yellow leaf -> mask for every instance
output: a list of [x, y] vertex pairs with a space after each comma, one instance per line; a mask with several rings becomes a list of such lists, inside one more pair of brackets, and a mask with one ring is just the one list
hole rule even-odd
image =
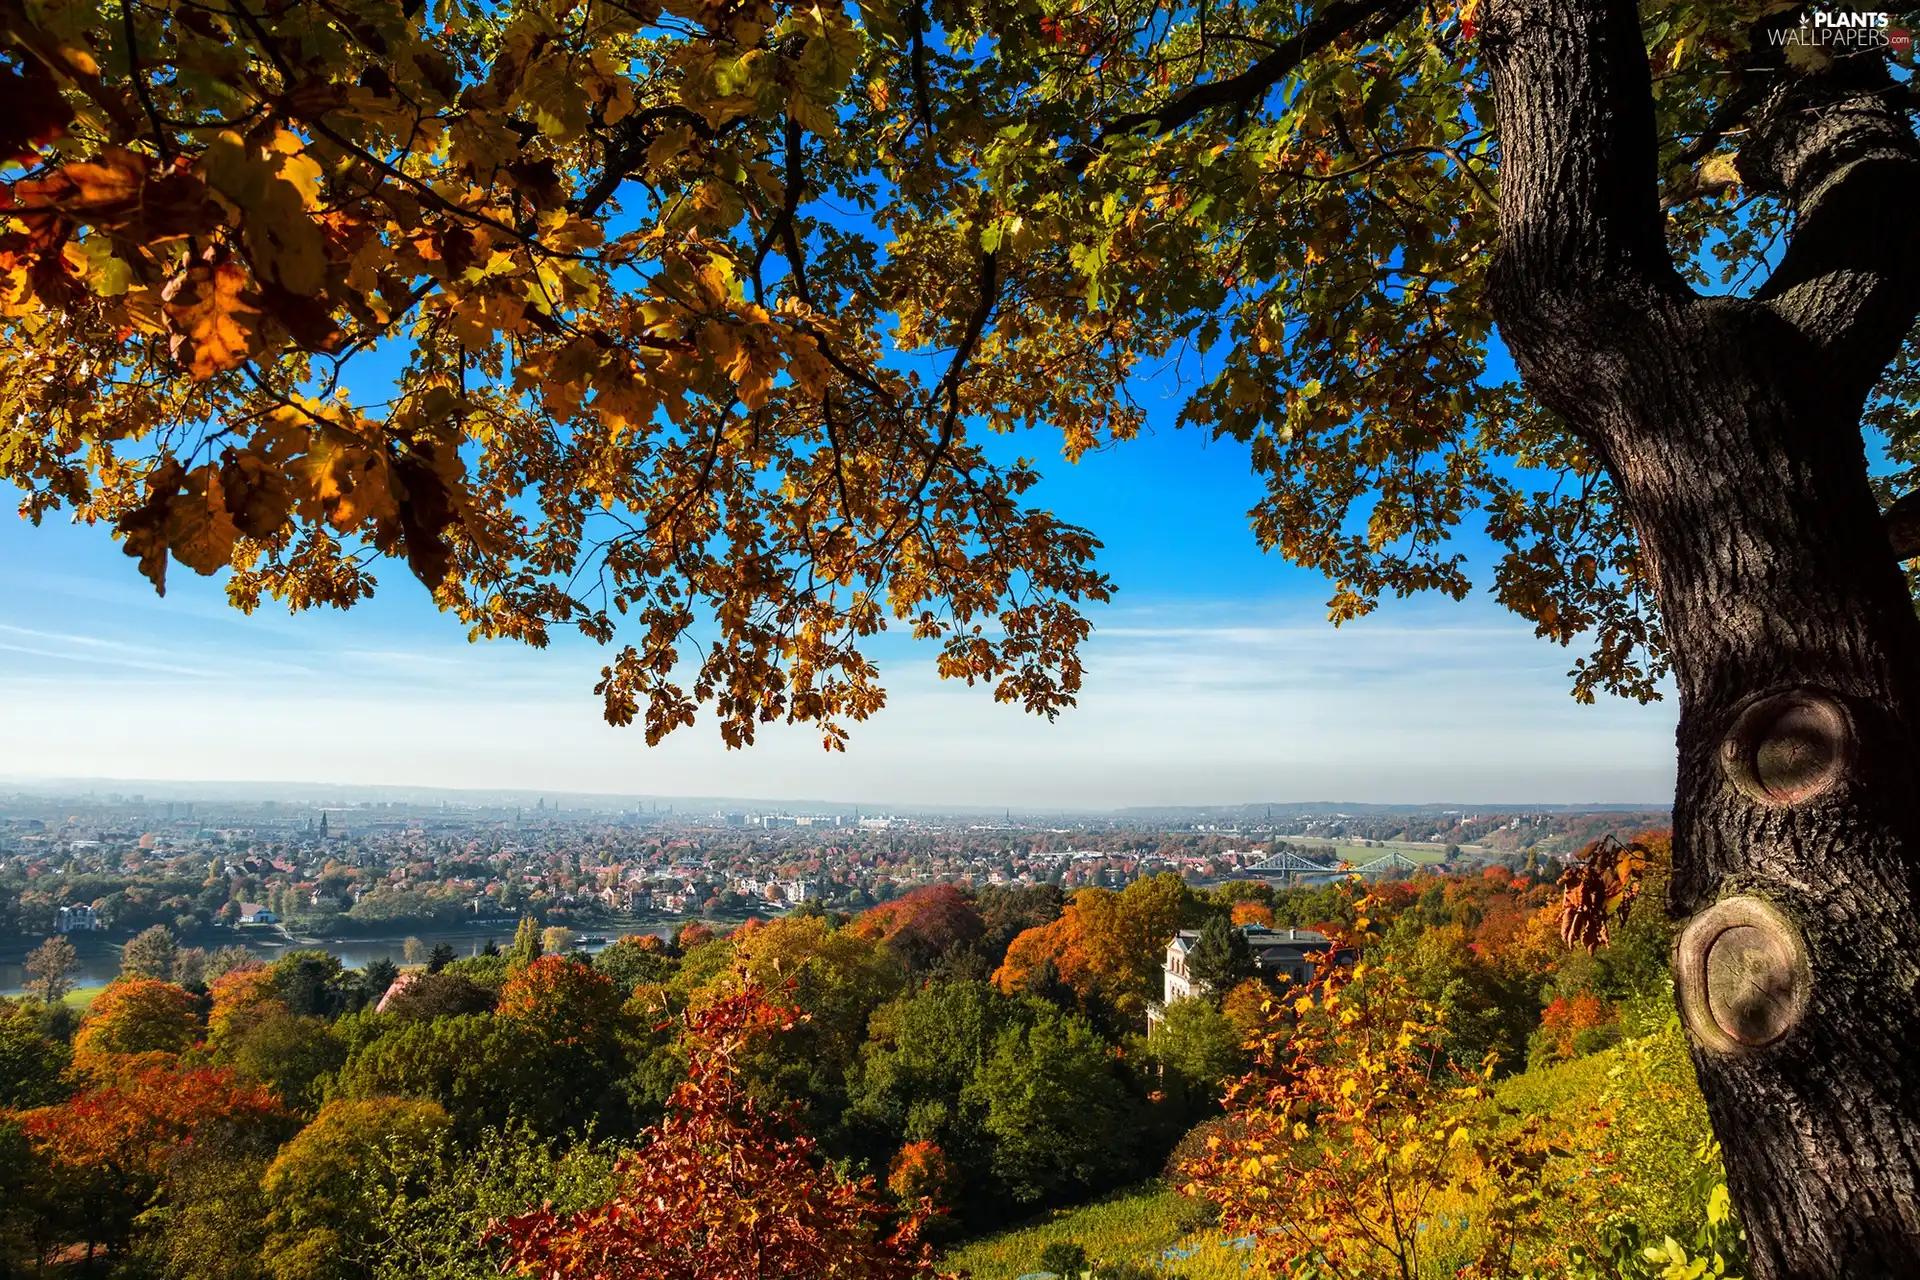
[[325, 428], [314, 437], [307, 453], [290, 468], [309, 485], [312, 498], [328, 521], [341, 530], [355, 529], [367, 521], [391, 520], [399, 514], [385, 456], [356, 437], [334, 428]]
[[206, 151], [202, 161], [206, 182], [237, 211], [251, 260], [261, 275], [294, 293], [309, 296], [319, 292], [325, 282], [327, 264], [324, 235], [307, 210], [317, 201], [321, 169], [303, 152], [285, 153], [287, 133], [276, 136], [274, 150], [258, 151], [231, 131], [223, 131]]

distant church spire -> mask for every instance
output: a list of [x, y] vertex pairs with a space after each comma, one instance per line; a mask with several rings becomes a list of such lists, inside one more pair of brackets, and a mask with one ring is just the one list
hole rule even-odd
[[319, 831], [320, 839], [325, 840], [328, 834], [328, 815], [324, 810], [321, 815]]

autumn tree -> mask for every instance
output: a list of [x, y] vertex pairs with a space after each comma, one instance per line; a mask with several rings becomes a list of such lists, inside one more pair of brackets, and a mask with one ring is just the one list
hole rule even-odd
[[1050, 961], [1059, 978], [1083, 998], [1108, 1005], [1123, 1019], [1142, 1019], [1146, 1003], [1159, 995], [1161, 969], [1167, 945], [1195, 907], [1191, 894], [1177, 874], [1162, 873], [1135, 881], [1119, 892], [1094, 887], [1079, 891], [1053, 922], [1025, 931], [1014, 939], [993, 979], [1004, 991], [1022, 990], [1040, 963]]
[[754, 1037], [784, 1030], [793, 1015], [768, 1002], [765, 991], [749, 986], [708, 1005], [688, 1024], [689, 1077], [675, 1092], [666, 1117], [617, 1168], [619, 1192], [604, 1205], [570, 1214], [544, 1209], [510, 1219], [500, 1229], [516, 1268], [529, 1275], [605, 1277], [609, 1280], [733, 1280], [737, 1277], [816, 1276], [832, 1280], [905, 1280], [933, 1276], [930, 1252], [918, 1239], [918, 1208], [898, 1216], [870, 1179], [848, 1180], [821, 1159], [812, 1141], [783, 1115], [757, 1104], [739, 1074], [739, 1059]]
[[142, 931], [126, 943], [121, 955], [121, 973], [125, 976], [150, 978], [173, 982], [179, 951], [178, 945], [171, 930], [163, 925], [153, 925]]
[[274, 1131], [283, 1124], [283, 1110], [271, 1092], [238, 1082], [227, 1069], [142, 1065], [130, 1069], [61, 1103], [20, 1113], [18, 1121], [35, 1153], [45, 1161], [55, 1181], [53, 1197], [70, 1211], [68, 1220], [83, 1242], [123, 1248], [135, 1228], [135, 1219], [168, 1176], [171, 1157], [188, 1143], [210, 1139], [218, 1128]]
[[[1761, 1275], [1899, 1275], [1920, 1248], [1920, 1073], [1897, 1049], [1918, 1039], [1920, 622], [1903, 568], [1920, 552], [1920, 378], [1916, 102], [1883, 34], [1820, 44], [1807, 7], [1614, 0], [1325, 0], [1296, 4], [803, 5], [339, 0], [327, 9], [60, 0], [5, 7], [7, 222], [0, 244], [0, 465], [33, 520], [64, 512], [111, 530], [158, 588], [172, 566], [223, 574], [235, 605], [348, 606], [372, 593], [381, 557], [402, 562], [473, 635], [546, 643], [560, 627], [615, 645], [598, 687], [608, 718], [661, 737], [711, 709], [730, 745], [783, 718], [817, 726], [830, 746], [884, 701], [871, 640], [891, 624], [936, 645], [940, 672], [1050, 716], [1078, 696], [1087, 606], [1109, 597], [1094, 536], [1032, 503], [1035, 467], [989, 456], [985, 432], [1058, 429], [1068, 459], [1140, 430], [1132, 378], [1181, 350], [1205, 355], [1181, 421], [1246, 445], [1266, 491], [1249, 516], [1260, 544], [1331, 576], [1334, 620], [1362, 617], [1387, 593], [1470, 591], [1469, 562], [1449, 539], [1470, 520], [1493, 538], [1495, 597], [1575, 655], [1574, 692], [1653, 698], [1670, 672], [1681, 700], [1672, 913], [1680, 921], [1678, 989]], [[398, 377], [359, 381], [363, 357], [399, 352]], [[1753, 970], [1766, 980], [1714, 991], [1712, 976]]]
[[194, 995], [171, 983], [149, 978], [122, 978], [109, 985], [93, 1002], [73, 1042], [75, 1066], [111, 1076], [126, 1066], [162, 1062], [176, 1057], [199, 1039], [199, 1005]]
[[[1208, 1136], [1204, 1151], [1180, 1169], [1188, 1190], [1219, 1204], [1227, 1229], [1248, 1231], [1275, 1274], [1345, 1280], [1456, 1274], [1508, 1277], [1537, 1274], [1536, 1264], [1552, 1262], [1553, 1236], [1541, 1207], [1550, 1186], [1544, 1176], [1552, 1145], [1537, 1116], [1507, 1128], [1489, 1106], [1485, 1076], [1449, 1066], [1444, 1047], [1444, 1012], [1420, 998], [1398, 973], [1362, 962], [1352, 969], [1326, 964], [1311, 988], [1295, 996], [1292, 1025], [1272, 1028], [1255, 1039], [1255, 1069], [1229, 1085], [1226, 1101], [1235, 1123]], [[1463, 1202], [1480, 1221], [1477, 1256], [1447, 1268], [1440, 1250], [1440, 1215]]]
[[71, 975], [79, 966], [77, 952], [69, 940], [60, 935], [47, 939], [27, 955], [24, 965], [28, 977], [27, 990], [49, 1004], [59, 1003], [74, 988]]
[[878, 938], [914, 972], [930, 970], [942, 957], [970, 947], [984, 938], [986, 928], [971, 897], [952, 884], [938, 883], [918, 887], [898, 898], [863, 912], [850, 926], [858, 933]]
[[547, 954], [511, 976], [501, 991], [497, 1011], [500, 1017], [522, 1023], [554, 1044], [598, 1044], [612, 1040], [621, 1016], [622, 996], [609, 978], [588, 965], [559, 954]]
[[259, 1022], [275, 1016], [285, 1016], [291, 1011], [279, 995], [275, 976], [265, 965], [256, 962], [227, 970], [213, 980], [210, 989], [212, 1003], [208, 1018], [209, 1038], [217, 1046], [223, 1046], [238, 1038]]

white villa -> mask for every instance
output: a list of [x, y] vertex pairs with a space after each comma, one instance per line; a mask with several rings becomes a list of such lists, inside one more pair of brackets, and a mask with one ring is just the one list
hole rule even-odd
[[[1311, 980], [1315, 964], [1308, 956], [1327, 949], [1331, 942], [1324, 934], [1311, 930], [1289, 928], [1275, 929], [1251, 923], [1238, 926], [1250, 945], [1257, 974], [1270, 979], [1283, 976], [1293, 982], [1303, 984]], [[1205, 993], [1204, 985], [1189, 975], [1188, 955], [1200, 936], [1199, 930], [1179, 930], [1170, 941], [1163, 964], [1163, 998], [1159, 1005], [1150, 1005], [1148, 1010], [1149, 1032], [1157, 1024], [1165, 1006]]]
[[95, 931], [104, 927], [92, 905], [79, 905], [77, 906], [63, 906], [58, 909], [56, 928], [59, 933], [65, 934], [77, 931]]

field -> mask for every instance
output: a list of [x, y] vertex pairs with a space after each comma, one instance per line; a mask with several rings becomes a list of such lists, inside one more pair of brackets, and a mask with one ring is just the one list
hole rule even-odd
[[1094, 1263], [1127, 1261], [1151, 1267], [1179, 1280], [1240, 1280], [1246, 1274], [1244, 1255], [1207, 1228], [1205, 1211], [1159, 1182], [1152, 1182], [1076, 1209], [1056, 1211], [1046, 1219], [997, 1233], [957, 1247], [940, 1261], [942, 1270], [966, 1271], [976, 1280], [1014, 1280], [1038, 1273], [1038, 1258], [1045, 1246], [1056, 1241], [1079, 1243]]
[[64, 1004], [84, 1011], [91, 1006], [94, 1000], [105, 988], [103, 984], [76, 988], [65, 997]]

